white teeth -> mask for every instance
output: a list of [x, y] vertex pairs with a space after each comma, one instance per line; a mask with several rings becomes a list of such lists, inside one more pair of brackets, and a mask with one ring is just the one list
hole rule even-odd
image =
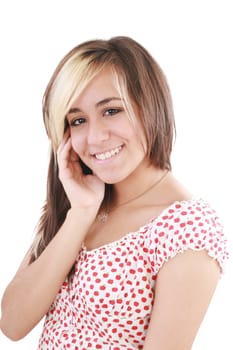
[[121, 146], [119, 147], [118, 147], [110, 151], [104, 152], [106, 153], [96, 154], [95, 157], [99, 160], [103, 160], [108, 159], [114, 156], [119, 153], [122, 148]]

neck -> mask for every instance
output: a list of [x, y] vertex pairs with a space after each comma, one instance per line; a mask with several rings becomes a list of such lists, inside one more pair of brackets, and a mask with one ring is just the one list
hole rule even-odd
[[113, 197], [111, 201], [103, 211], [102, 209], [97, 217], [99, 222], [105, 223], [108, 219], [109, 214], [120, 207], [127, 205], [140, 199], [153, 190], [155, 187], [160, 185], [166, 176], [168, 172], [167, 170], [156, 169], [155, 167], [150, 166], [140, 174], [137, 171], [137, 176], [131, 176], [113, 187]]
[[161, 178], [166, 171], [156, 168], [151, 165], [145, 168], [144, 166], [143, 170], [138, 170], [123, 181], [118, 183], [113, 186], [114, 200], [114, 207], [120, 206], [121, 204], [126, 202], [136, 197], [142, 193]]

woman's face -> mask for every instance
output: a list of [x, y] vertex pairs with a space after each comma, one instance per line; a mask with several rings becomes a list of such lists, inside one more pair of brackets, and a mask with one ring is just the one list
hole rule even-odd
[[133, 123], [130, 120], [125, 109], [122, 99], [114, 84], [113, 74], [110, 69], [104, 69], [90, 82], [75, 102], [68, 113], [67, 118], [70, 128], [72, 147], [86, 165], [105, 183], [113, 184], [122, 181], [130, 175], [141, 165], [145, 163], [146, 145], [144, 134], [139, 122]]

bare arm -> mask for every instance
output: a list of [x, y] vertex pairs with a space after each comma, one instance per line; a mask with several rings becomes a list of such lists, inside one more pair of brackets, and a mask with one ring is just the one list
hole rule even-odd
[[[75, 217], [74, 212], [69, 212], [66, 220], [57, 234], [45, 250], [37, 260], [29, 266], [25, 266], [29, 256], [26, 256], [23, 263], [4, 293], [2, 301], [2, 310], [1, 329], [8, 337], [14, 340], [22, 339], [41, 319], [47, 311], [70, 270], [80, 249], [84, 237], [89, 227], [89, 220], [80, 220], [80, 217]], [[83, 213], [80, 210], [79, 214], [84, 218], [88, 216], [87, 212]]]
[[218, 281], [220, 273], [219, 267], [215, 260], [209, 257], [205, 251], [197, 252], [189, 250], [181, 254], [179, 254], [164, 265], [158, 275], [155, 293], [156, 297], [153, 311], [144, 347], [144, 350], [190, 350], [198, 330], [207, 310]]
[[71, 207], [62, 226], [50, 243], [37, 260], [28, 266], [30, 255], [29, 251], [12, 281], [7, 288], [3, 296], [2, 303], [2, 311], [1, 328], [5, 335], [14, 340], [22, 339], [41, 319], [44, 316], [69, 272], [77, 256], [83, 241], [98, 211], [99, 207], [104, 195], [104, 184], [94, 175], [84, 175], [77, 160], [77, 156], [72, 149], [68, 131], [57, 151], [58, 156], [59, 176], [68, 197], [70, 201]]

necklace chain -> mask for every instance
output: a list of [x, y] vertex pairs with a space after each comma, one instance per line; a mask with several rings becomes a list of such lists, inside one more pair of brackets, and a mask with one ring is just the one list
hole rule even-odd
[[110, 213], [118, 208], [123, 206], [127, 204], [132, 202], [141, 197], [148, 192], [153, 188], [160, 184], [164, 178], [165, 178], [169, 171], [166, 171], [160, 178], [140, 194], [118, 205], [107, 211], [103, 211], [98, 214], [97, 219], [99, 222], [104, 223], [108, 220], [108, 217]]

